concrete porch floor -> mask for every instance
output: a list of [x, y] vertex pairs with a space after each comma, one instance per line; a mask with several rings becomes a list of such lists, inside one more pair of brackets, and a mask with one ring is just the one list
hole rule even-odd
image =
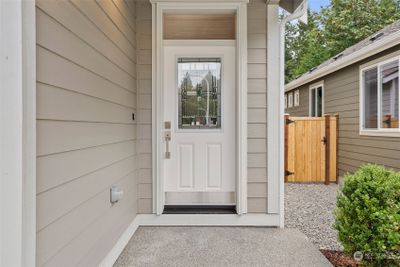
[[304, 266], [308, 267], [319, 266], [332, 266], [310, 241], [298, 229], [286, 229], [243, 227], [140, 227], [131, 239], [115, 264], [114, 267], [139, 266], [281, 266]]

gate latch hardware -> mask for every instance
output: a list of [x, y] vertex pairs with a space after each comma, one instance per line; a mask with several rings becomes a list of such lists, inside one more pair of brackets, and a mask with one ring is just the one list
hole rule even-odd
[[294, 172], [288, 171], [290, 170], [285, 170], [285, 176], [295, 175], [294, 174]]
[[324, 143], [325, 146], [327, 143], [327, 139], [325, 135], [321, 141], [323, 143]]

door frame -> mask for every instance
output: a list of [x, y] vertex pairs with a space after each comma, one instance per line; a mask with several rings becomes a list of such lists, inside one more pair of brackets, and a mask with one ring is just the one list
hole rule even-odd
[[163, 107], [163, 41], [163, 13], [168, 10], [209, 10], [234, 11], [237, 17], [236, 22], [236, 104], [237, 109], [236, 118], [236, 206], [236, 210], [239, 215], [247, 213], [247, 6], [248, 0], [237, 0], [230, 2], [220, 0], [220, 2], [204, 1], [192, 2], [187, 0], [171, 2], [168, 0], [153, 0], [152, 2], [152, 167], [153, 189], [153, 213], [161, 215], [164, 203], [164, 180], [162, 152], [163, 150], [163, 123], [162, 119]]

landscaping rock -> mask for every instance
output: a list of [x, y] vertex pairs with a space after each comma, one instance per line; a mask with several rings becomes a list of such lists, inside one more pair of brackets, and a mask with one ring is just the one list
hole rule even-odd
[[322, 184], [303, 184], [285, 183], [285, 227], [290, 228], [297, 228], [307, 236], [319, 249], [334, 250], [343, 250], [337, 239], [337, 231], [333, 228], [334, 220], [333, 212], [336, 206], [336, 194], [339, 187], [337, 184], [332, 184], [328, 185]]

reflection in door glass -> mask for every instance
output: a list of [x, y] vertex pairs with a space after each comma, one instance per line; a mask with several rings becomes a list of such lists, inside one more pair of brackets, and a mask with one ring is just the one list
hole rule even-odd
[[210, 129], [221, 128], [221, 58], [178, 58], [178, 121], [179, 129]]

